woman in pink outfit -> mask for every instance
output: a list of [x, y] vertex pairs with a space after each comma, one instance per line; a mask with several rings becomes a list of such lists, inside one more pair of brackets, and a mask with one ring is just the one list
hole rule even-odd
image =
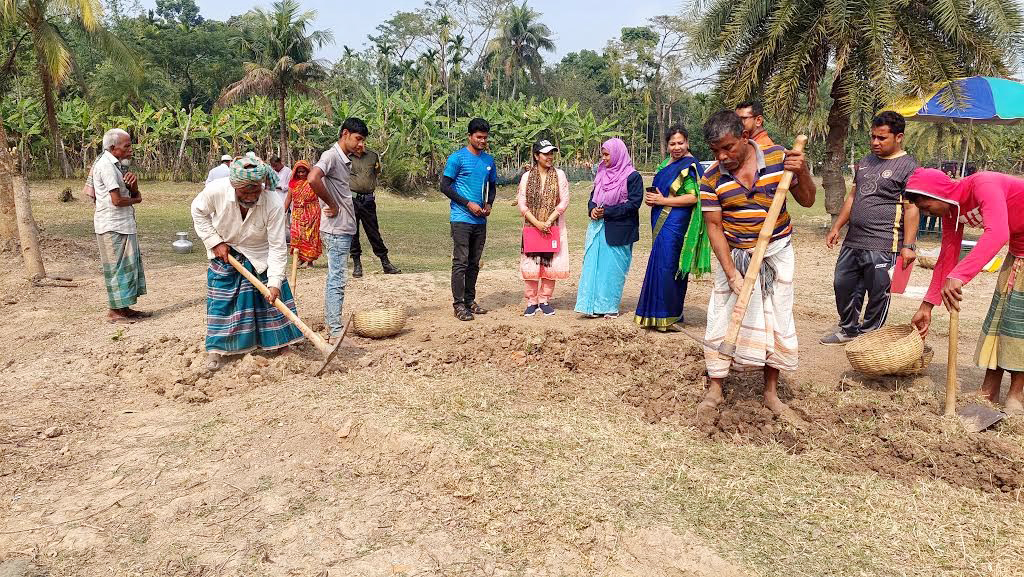
[[[993, 402], [998, 401], [1004, 369], [1011, 372], [1010, 388], [1004, 403], [1007, 413], [1024, 414], [1024, 254], [1024, 180], [995, 172], [979, 172], [956, 182], [938, 169], [917, 168], [908, 180], [905, 197], [923, 211], [942, 218], [942, 243], [928, 292], [912, 322], [924, 337], [930, 325], [933, 307], [941, 302], [949, 309], [959, 310], [963, 286], [969, 282], [1009, 243], [1009, 253], [1001, 269], [992, 301], [983, 326], [976, 353], [976, 363], [987, 370], [981, 392]], [[963, 260], [958, 260], [965, 226], [984, 229], [975, 247]]]
[[528, 253], [523, 249], [520, 260], [520, 271], [527, 303], [524, 316], [533, 316], [539, 312], [549, 316], [555, 314], [555, 310], [549, 302], [554, 290], [556, 280], [567, 278], [569, 273], [569, 261], [567, 241], [567, 232], [563, 215], [569, 204], [569, 186], [566, 176], [562, 170], [554, 168], [553, 161], [558, 148], [545, 139], [533, 144], [533, 166], [522, 176], [518, 190], [518, 207], [525, 220], [524, 227], [534, 227], [545, 233], [549, 232], [553, 226], [557, 226], [559, 238], [557, 252]]

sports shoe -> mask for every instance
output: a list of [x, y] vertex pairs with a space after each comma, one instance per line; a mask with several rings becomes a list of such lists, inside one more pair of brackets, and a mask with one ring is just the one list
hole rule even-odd
[[469, 311], [476, 315], [488, 314], [488, 310], [482, 307], [475, 301], [466, 307], [470, 310]]
[[824, 345], [844, 345], [856, 338], [848, 336], [843, 331], [837, 331], [837, 332], [828, 334], [822, 337], [819, 342]]
[[555, 314], [555, 309], [547, 303], [539, 303], [539, 307], [541, 311], [546, 316], [551, 316]]
[[534, 304], [530, 304], [525, 308], [523, 315], [528, 317], [536, 315], [539, 309], [538, 305]]
[[457, 319], [461, 321], [471, 321], [475, 318], [472, 312], [464, 305], [454, 305], [454, 314]]

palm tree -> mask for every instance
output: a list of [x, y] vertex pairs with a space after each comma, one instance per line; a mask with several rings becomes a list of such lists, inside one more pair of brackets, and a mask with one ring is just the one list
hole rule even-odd
[[80, 26], [93, 44], [114, 61], [115, 65], [137, 80], [141, 78], [142, 69], [136, 57], [126, 45], [103, 26], [103, 11], [99, 0], [0, 0], [0, 22], [25, 30], [25, 34], [31, 38], [35, 56], [35, 60], [46, 117], [47, 130], [55, 160], [60, 162], [64, 176], [69, 178], [71, 169], [62, 145], [57, 117], [54, 93], [70, 76], [74, 61], [61, 28], [71, 25]]
[[323, 93], [314, 87], [313, 83], [324, 78], [327, 73], [326, 62], [314, 58], [314, 51], [333, 42], [333, 33], [327, 30], [308, 31], [316, 16], [315, 10], [302, 11], [297, 0], [277, 0], [269, 12], [259, 8], [250, 11], [242, 19], [242, 49], [247, 59], [244, 64], [245, 74], [243, 78], [227, 87], [218, 102], [223, 105], [239, 101], [256, 94], [268, 96], [276, 100], [278, 110], [280, 155], [285, 162], [290, 162], [288, 146], [289, 134], [286, 111], [286, 98], [293, 92], [308, 95], [317, 101], [330, 115], [330, 103]]
[[999, 146], [999, 134], [996, 127], [982, 125], [976, 126], [947, 122], [908, 122], [905, 141], [908, 147], [920, 161], [931, 160], [944, 161], [952, 159], [959, 160], [965, 146], [977, 156], [987, 156]]
[[465, 64], [469, 49], [465, 44], [465, 36], [459, 33], [450, 40], [450, 52], [448, 56], [448, 63], [451, 67], [450, 79], [455, 82], [455, 93], [453, 101], [454, 107], [454, 113], [450, 116], [458, 118], [458, 106], [463, 78], [463, 64]]
[[498, 35], [489, 42], [486, 52], [487, 62], [494, 68], [501, 68], [507, 76], [512, 78], [512, 98], [516, 98], [518, 78], [525, 73], [529, 73], [536, 84], [541, 80], [540, 72], [543, 61], [540, 51], [552, 52], [556, 47], [551, 37], [552, 33], [548, 26], [538, 21], [541, 14], [528, 7], [525, 1], [519, 6], [512, 5], [502, 17]]
[[837, 215], [846, 192], [842, 171], [852, 112], [863, 107], [874, 110], [910, 91], [922, 91], [939, 81], [972, 74], [1003, 75], [1018, 49], [1024, 20], [1017, 2], [925, 2], [902, 0], [849, 1], [811, 0], [795, 4], [786, 0], [711, 0], [697, 4], [705, 9], [693, 40], [697, 55], [722, 61], [716, 90], [732, 104], [759, 94], [772, 114], [787, 125], [798, 112], [799, 95], [807, 94], [807, 106], [814, 108], [820, 84], [827, 82], [828, 66], [835, 68], [829, 94], [832, 100], [827, 119], [826, 154], [822, 170], [827, 212]]
[[440, 71], [438, 66], [439, 62], [439, 52], [435, 49], [431, 48], [424, 51], [419, 58], [419, 77], [424, 82], [426, 94], [431, 95], [434, 91], [434, 85], [438, 78]]

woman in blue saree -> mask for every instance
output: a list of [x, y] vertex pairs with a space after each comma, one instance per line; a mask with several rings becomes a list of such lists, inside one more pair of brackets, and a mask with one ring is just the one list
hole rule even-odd
[[[703, 171], [699, 162], [689, 154], [687, 131], [681, 126], [673, 126], [666, 134], [670, 156], [655, 176], [653, 190], [645, 193], [645, 203], [650, 206], [653, 235], [652, 248], [634, 320], [638, 326], [663, 331], [670, 330], [683, 321], [683, 308], [687, 287], [688, 277], [691, 272], [697, 276], [710, 271], [710, 244], [704, 231], [703, 218], [699, 211], [699, 184]], [[698, 207], [697, 213], [693, 216], [694, 206]]]
[[611, 138], [602, 145], [602, 156], [588, 208], [591, 221], [587, 229], [582, 269], [578, 289], [575, 311], [589, 318], [599, 317], [614, 318], [618, 316], [623, 288], [632, 258], [632, 246], [639, 238], [639, 209], [643, 201], [643, 178], [634, 167], [625, 143], [620, 138]]

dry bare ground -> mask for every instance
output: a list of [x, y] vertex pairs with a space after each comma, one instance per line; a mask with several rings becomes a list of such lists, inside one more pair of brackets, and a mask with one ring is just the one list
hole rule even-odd
[[[0, 322], [6, 341], [0, 364], [0, 575], [407, 575], [751, 576], [756, 575], [1023, 575], [1024, 424], [1010, 420], [992, 432], [970, 435], [937, 415], [945, 368], [945, 320], [938, 310], [932, 338], [937, 358], [924, 377], [874, 380], [850, 371], [841, 349], [821, 347], [816, 339], [836, 322], [830, 281], [836, 253], [827, 251], [817, 223], [805, 221], [798, 228], [797, 314], [802, 367], [785, 379], [784, 397], [813, 423], [803, 432], [779, 423], [757, 403], [759, 376], [734, 377], [720, 419], [698, 424], [693, 410], [705, 386], [699, 349], [688, 334], [649, 334], [633, 327], [630, 313], [614, 321], [581, 319], [571, 313], [576, 283], [558, 284], [555, 317], [523, 319], [515, 262], [486, 261], [480, 300], [494, 311], [470, 324], [452, 319], [446, 272], [368, 276], [348, 283], [346, 311], [386, 304], [407, 306], [413, 315], [404, 334], [384, 341], [352, 338], [327, 376], [311, 377], [319, 356], [309, 344], [281, 358], [248, 356], [206, 379], [197, 371], [203, 357], [205, 265], [148, 263], [149, 294], [139, 304], [155, 318], [123, 328], [103, 323], [105, 296], [94, 245], [87, 242], [47, 239], [50, 271], [78, 279], [79, 288], [35, 288], [22, 279], [14, 256], [5, 253]], [[961, 324], [961, 378], [966, 388], [976, 388], [982, 373], [968, 366], [995, 279], [988, 273], [971, 284]], [[322, 327], [323, 268], [301, 272], [296, 292], [301, 316]], [[701, 336], [709, 284], [692, 282], [686, 314], [690, 335]], [[647, 258], [638, 252], [627, 286], [623, 308], [635, 304]], [[895, 298], [890, 322], [907, 322], [917, 302]], [[924, 284], [927, 271], [917, 270], [911, 284]]]

